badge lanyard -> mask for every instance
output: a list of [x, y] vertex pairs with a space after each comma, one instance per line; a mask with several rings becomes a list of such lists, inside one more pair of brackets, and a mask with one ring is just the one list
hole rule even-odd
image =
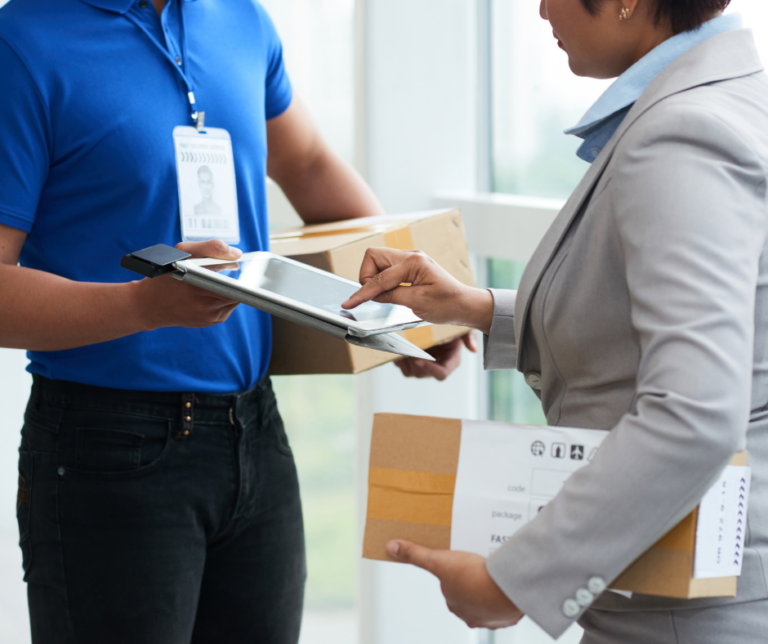
[[[191, 118], [198, 132], [204, 129], [205, 112], [197, 110], [192, 81], [188, 73], [185, 72], [168, 51], [157, 39], [151, 31], [146, 26], [129, 14], [125, 14], [150, 40], [171, 65], [175, 71], [179, 74], [187, 90], [187, 97], [191, 112]], [[187, 64], [187, 32], [184, 25], [183, 8], [181, 4], [181, 0], [177, 0], [180, 2], [179, 9], [179, 20], [181, 32], [181, 53], [183, 65]]]
[[140, 28], [180, 76], [187, 90], [187, 95], [194, 127], [178, 126], [173, 130], [179, 198], [181, 229], [183, 241], [195, 241], [217, 238], [236, 245], [240, 240], [239, 215], [233, 151], [229, 132], [220, 128], [205, 128], [205, 112], [197, 110], [187, 58], [187, 32], [185, 27], [181, 0], [179, 6], [179, 24], [181, 31], [181, 51], [182, 61], [187, 67], [186, 73], [177, 61], [146, 26], [132, 16], [128, 15], [132, 22]]

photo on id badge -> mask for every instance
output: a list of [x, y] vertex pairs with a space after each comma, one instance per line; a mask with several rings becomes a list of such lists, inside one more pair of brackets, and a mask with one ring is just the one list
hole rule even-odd
[[201, 134], [191, 127], [176, 127], [174, 132], [182, 234], [184, 240], [202, 240], [216, 238], [232, 243], [239, 243], [239, 224], [234, 165], [231, 142], [227, 131], [212, 128]]

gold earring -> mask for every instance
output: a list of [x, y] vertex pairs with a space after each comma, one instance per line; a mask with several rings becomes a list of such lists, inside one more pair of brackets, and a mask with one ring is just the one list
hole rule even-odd
[[630, 11], [627, 7], [623, 7], [620, 13], [619, 17], [620, 21], [626, 20], [627, 19], [631, 16], [631, 12]]

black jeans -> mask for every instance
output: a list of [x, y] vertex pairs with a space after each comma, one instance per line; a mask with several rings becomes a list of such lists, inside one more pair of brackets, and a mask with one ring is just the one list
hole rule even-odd
[[35, 377], [22, 432], [19, 472], [18, 517], [34, 644], [294, 644], [298, 641], [306, 573], [303, 528], [296, 469], [268, 378], [247, 393], [230, 395], [128, 392]]

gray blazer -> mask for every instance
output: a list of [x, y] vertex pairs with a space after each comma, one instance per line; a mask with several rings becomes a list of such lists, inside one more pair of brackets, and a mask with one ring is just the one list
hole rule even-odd
[[[622, 611], [705, 607], [768, 597], [763, 561], [768, 562], [768, 277], [766, 181], [768, 166], [768, 84], [749, 29], [714, 36], [673, 61], [646, 89], [559, 214], [528, 264], [517, 292], [494, 290], [495, 314], [485, 354], [486, 369], [518, 368], [539, 394], [549, 425], [612, 430], [592, 462], [570, 478], [559, 495], [533, 520], [487, 560], [487, 569], [505, 593], [550, 635], [557, 637], [588, 608], [590, 595], [580, 591], [583, 606], [575, 613], [573, 600], [581, 588], [593, 592], [595, 609]], [[628, 599], [601, 589], [693, 509], [736, 450], [749, 449], [753, 480], [743, 572], [735, 599], [672, 600], [641, 595]]]

